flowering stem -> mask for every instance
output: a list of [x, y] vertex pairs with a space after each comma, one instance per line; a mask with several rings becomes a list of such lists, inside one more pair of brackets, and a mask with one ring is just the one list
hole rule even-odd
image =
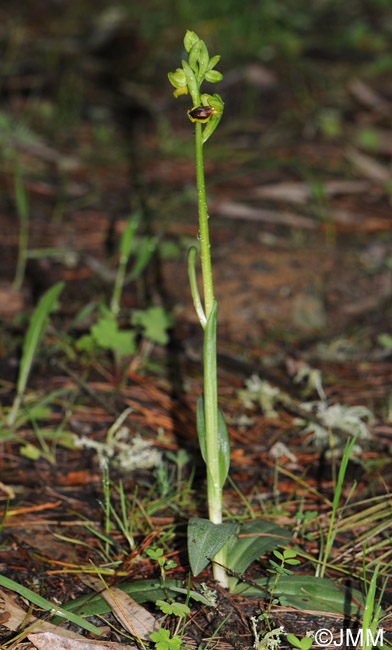
[[211, 262], [209, 233], [204, 171], [203, 156], [202, 127], [201, 123], [195, 123], [196, 178], [199, 222], [200, 248], [203, 287], [204, 295], [204, 302], [206, 318], [208, 319], [214, 304], [213, 284]]
[[[216, 314], [212, 314], [216, 303], [214, 297], [210, 249], [208, 217], [203, 160], [202, 124], [196, 122], [195, 129], [196, 179], [197, 189], [202, 277], [204, 297], [204, 307], [207, 323], [204, 332], [204, 400], [205, 417], [207, 468], [207, 485], [209, 520], [215, 524], [222, 524], [222, 490], [220, 482], [219, 467], [218, 405], [217, 382], [216, 327]], [[218, 564], [213, 564], [214, 578], [224, 587], [228, 587], [228, 579], [225, 569], [219, 564], [226, 564], [226, 554], [224, 548], [216, 554], [215, 559]]]

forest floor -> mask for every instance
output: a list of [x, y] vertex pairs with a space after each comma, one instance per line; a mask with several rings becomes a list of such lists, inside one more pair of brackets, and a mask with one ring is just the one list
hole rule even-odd
[[[183, 100], [173, 100], [165, 79], [159, 87], [107, 76], [113, 61], [98, 53], [58, 46], [64, 63], [62, 79], [27, 59], [29, 26], [22, 35], [23, 50], [3, 79], [0, 133], [4, 153], [0, 201], [1, 238], [0, 245], [0, 394], [2, 405], [0, 431], [0, 503], [3, 513], [0, 553], [1, 574], [59, 605], [92, 591], [87, 577], [98, 567], [111, 587], [135, 580], [160, 580], [159, 566], [145, 551], [159, 546], [176, 565], [166, 575], [187, 588], [189, 571], [185, 530], [190, 517], [206, 515], [204, 466], [198, 448], [195, 420], [196, 401], [202, 390], [203, 334], [194, 311], [187, 278], [186, 250], [198, 237], [191, 128]], [[391, 332], [392, 260], [391, 212], [392, 86], [390, 79], [363, 74], [355, 65], [337, 68], [326, 62], [312, 63], [321, 67], [329, 84], [315, 81], [301, 100], [285, 84], [284, 72], [253, 63], [228, 72], [221, 89], [227, 107], [220, 128], [205, 148], [215, 292], [219, 311], [218, 344], [219, 401], [228, 423], [231, 446], [231, 479], [224, 488], [225, 518], [241, 522], [263, 517], [289, 529], [301, 564], [294, 573], [313, 576], [326, 539], [342, 450], [349, 435], [359, 433], [343, 486], [337, 528], [325, 576], [340, 586], [349, 584], [364, 593], [363, 564], [370, 574], [379, 563], [381, 577], [389, 577], [391, 552], [392, 344]], [[275, 597], [237, 595], [218, 588], [218, 608], [193, 603], [185, 626], [184, 645], [195, 648], [213, 638], [220, 648], [251, 648], [256, 640], [250, 618], [268, 612], [259, 625], [260, 632], [281, 626], [298, 636], [326, 627], [338, 639], [339, 629], [359, 624], [343, 613], [292, 604]], [[76, 343], [95, 323], [98, 305], [110, 301], [116, 270], [119, 242], [131, 212], [141, 215], [130, 265], [147, 240], [155, 249], [144, 271], [124, 286], [119, 324], [127, 332], [132, 311], [158, 305], [173, 319], [165, 346], [138, 330], [134, 355], [118, 357], [103, 349], [79, 350]], [[44, 291], [61, 280], [65, 284], [34, 361], [17, 427], [7, 427], [7, 415], [13, 402], [27, 320]], [[16, 634], [34, 615], [43, 622], [47, 615], [1, 584], [0, 642], [9, 648], [46, 647]], [[116, 439], [105, 492], [102, 455], [111, 427], [123, 413], [124, 441], [143, 438], [154, 461], [135, 455], [131, 469], [120, 462], [121, 438]], [[112, 613], [88, 617], [104, 634], [88, 647], [132, 647]], [[17, 286], [15, 275], [20, 237], [20, 196], [28, 197], [28, 254], [22, 286]], [[253, 564], [245, 577], [253, 580], [267, 574], [270, 555]], [[217, 588], [209, 566], [191, 582]], [[391, 611], [391, 588], [388, 583], [381, 602], [385, 614]], [[384, 643], [392, 639], [392, 621], [386, 617]], [[162, 624], [174, 634], [178, 619], [174, 615]], [[77, 642], [81, 643], [82, 628], [67, 623]], [[319, 434], [328, 407], [328, 434]], [[158, 620], [162, 614], [149, 602], [145, 606]], [[54, 632], [44, 621], [38, 631]]]

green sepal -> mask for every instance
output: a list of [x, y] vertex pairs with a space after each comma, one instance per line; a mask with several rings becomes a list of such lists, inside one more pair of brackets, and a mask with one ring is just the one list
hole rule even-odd
[[[220, 410], [218, 410], [218, 451], [219, 473], [220, 487], [222, 488], [227, 477], [230, 464], [230, 444], [227, 429], [224, 418]], [[207, 454], [205, 422], [204, 407], [204, 400], [203, 396], [200, 396], [197, 402], [196, 413], [196, 420], [200, 450], [203, 459], [207, 466]]]
[[188, 555], [191, 568], [193, 575], [198, 575], [209, 563], [208, 557], [213, 559], [214, 557], [225, 544], [231, 535], [235, 534], [238, 528], [236, 523], [215, 524], [206, 519], [192, 518], [189, 520], [187, 533], [188, 545]]

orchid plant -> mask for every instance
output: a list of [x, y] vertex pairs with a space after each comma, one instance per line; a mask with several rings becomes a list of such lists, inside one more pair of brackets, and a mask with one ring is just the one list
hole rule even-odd
[[[207, 485], [209, 520], [191, 520], [188, 535], [188, 547], [192, 558], [193, 545], [199, 546], [195, 541], [208, 534], [210, 521], [213, 525], [225, 526], [222, 522], [222, 489], [228, 473], [230, 458], [230, 449], [227, 431], [223, 417], [218, 409], [217, 386], [216, 338], [217, 322], [217, 305], [214, 294], [210, 249], [210, 244], [203, 157], [203, 147], [218, 125], [223, 112], [224, 105], [220, 95], [201, 94], [201, 86], [204, 81], [215, 83], [222, 79], [222, 74], [214, 69], [220, 59], [219, 55], [210, 58], [205, 42], [199, 38], [195, 32], [187, 30], [183, 43], [188, 54], [188, 61], [182, 60], [182, 67], [168, 74], [169, 80], [175, 89], [174, 97], [190, 94], [194, 106], [186, 113], [195, 127], [196, 179], [198, 204], [200, 251], [204, 300], [204, 306], [199, 294], [196, 278], [196, 263], [197, 251], [196, 247], [191, 247], [188, 254], [188, 271], [192, 296], [197, 315], [204, 332], [204, 393], [197, 403], [197, 427], [201, 452], [207, 467]], [[214, 564], [214, 577], [224, 586], [228, 586], [228, 580], [224, 569], [219, 564]], [[225, 562], [225, 555], [222, 549], [214, 557], [220, 564]], [[224, 531], [226, 539], [233, 531], [233, 525], [229, 524]]]
[[238, 581], [237, 572], [242, 572], [257, 558], [264, 553], [275, 548], [290, 537], [290, 533], [267, 521], [258, 520], [244, 523], [240, 526], [235, 522], [222, 523], [222, 499], [223, 487], [228, 474], [230, 462], [230, 443], [223, 415], [218, 407], [217, 372], [217, 304], [214, 294], [210, 248], [209, 228], [202, 149], [217, 127], [223, 114], [224, 104], [219, 94], [200, 93], [204, 81], [215, 83], [222, 79], [222, 74], [214, 69], [220, 59], [219, 55], [210, 57], [205, 43], [192, 30], [185, 33], [184, 44], [189, 61], [182, 60], [181, 67], [168, 74], [169, 80], [175, 89], [174, 96], [191, 95], [192, 106], [186, 113], [195, 127], [195, 153], [200, 251], [203, 292], [203, 302], [200, 296], [196, 278], [197, 247], [191, 246], [188, 255], [188, 272], [193, 303], [201, 326], [204, 331], [203, 358], [204, 372], [204, 391], [197, 403], [196, 416], [200, 449], [207, 468], [207, 492], [209, 519], [191, 518], [188, 527], [188, 555], [193, 574], [197, 576], [212, 560], [214, 577], [222, 586], [234, 589]]

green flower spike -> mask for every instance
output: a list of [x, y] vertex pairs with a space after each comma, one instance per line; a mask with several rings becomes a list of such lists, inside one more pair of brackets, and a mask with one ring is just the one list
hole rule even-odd
[[195, 32], [188, 30], [184, 38], [184, 46], [188, 54], [188, 61], [182, 60], [182, 68], [177, 68], [175, 72], [168, 72], [169, 82], [175, 87], [174, 95], [177, 99], [181, 95], [190, 94], [193, 102], [193, 107], [187, 113], [190, 121], [205, 125], [202, 134], [202, 145], [206, 142], [215, 130], [218, 125], [222, 115], [224, 107], [223, 101], [219, 95], [200, 94], [200, 88], [203, 81], [214, 83], [221, 81], [223, 77], [221, 73], [214, 69], [220, 60], [220, 54], [210, 58], [205, 42], [199, 38]]

